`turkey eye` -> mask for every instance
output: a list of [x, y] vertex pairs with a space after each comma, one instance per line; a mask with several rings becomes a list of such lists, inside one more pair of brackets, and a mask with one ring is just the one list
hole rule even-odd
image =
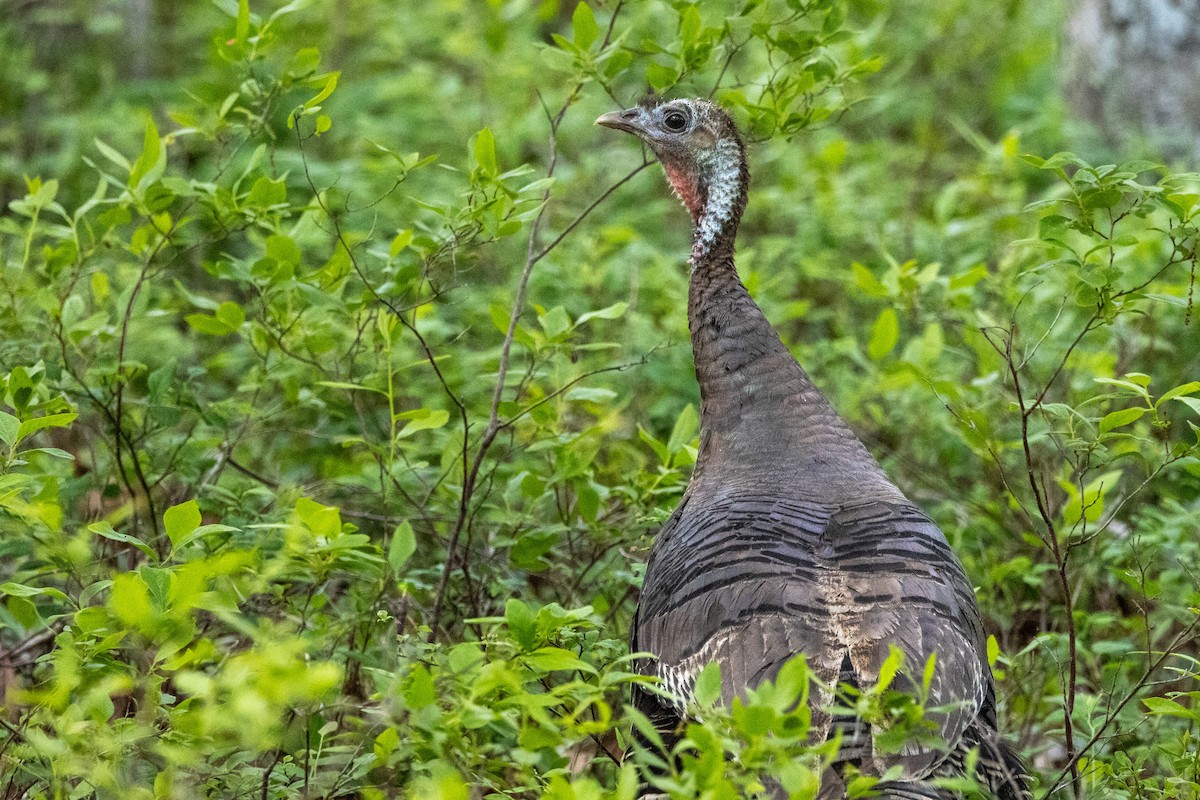
[[686, 115], [678, 111], [674, 111], [667, 113], [664, 119], [664, 123], [667, 129], [676, 132], [684, 130], [687, 124], [687, 119]]

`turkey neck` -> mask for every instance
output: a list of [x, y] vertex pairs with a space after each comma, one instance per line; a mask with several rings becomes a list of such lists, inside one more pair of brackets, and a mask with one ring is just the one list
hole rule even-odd
[[794, 487], [810, 498], [838, 502], [868, 484], [877, 484], [882, 492], [898, 494], [875, 461], [825, 399], [783, 343], [738, 277], [734, 260], [734, 240], [745, 197], [744, 183], [736, 193], [737, 201], [723, 212], [723, 224], [715, 225], [707, 205], [696, 215], [688, 309], [696, 372], [701, 394], [701, 442], [692, 488], [712, 480], [714, 491], [766, 485]]

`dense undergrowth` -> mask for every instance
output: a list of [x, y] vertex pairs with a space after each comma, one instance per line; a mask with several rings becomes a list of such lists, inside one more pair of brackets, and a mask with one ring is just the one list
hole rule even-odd
[[[633, 798], [644, 779], [679, 798], [753, 794], [770, 774], [797, 797], [810, 797], [829, 746], [808, 745], [803, 662], [729, 711], [712, 707], [711, 672], [698, 692], [707, 704], [672, 764], [625, 698], [632, 680], [625, 636], [652, 533], [677, 502], [695, 457], [696, 399], [685, 320], [687, 220], [631, 140], [598, 134], [591, 120], [653, 89], [720, 98], [752, 136], [753, 189], [738, 251], [743, 278], [794, 351], [901, 487], [942, 525], [979, 590], [1006, 731], [1037, 772], [1037, 796], [1184, 798], [1200, 793], [1198, 652], [1200, 337], [1193, 313], [1198, 177], [1113, 153], [1052, 154], [1082, 141], [1055, 101], [1056, 7], [1022, 3], [796, 0], [694, 5], [682, 2], [334, 4], [219, 1], [208, 4], [24, 4], [0, 24], [0, 551], [0, 790], [6, 798], [462, 797]], [[919, 702], [881, 688], [846, 702], [894, 733], [881, 747], [926, 734]], [[651, 741], [621, 762], [634, 727]]]

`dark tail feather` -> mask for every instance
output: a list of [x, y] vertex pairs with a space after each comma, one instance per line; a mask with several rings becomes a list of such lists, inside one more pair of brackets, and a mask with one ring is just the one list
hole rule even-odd
[[1030, 781], [1029, 773], [1020, 758], [1008, 744], [991, 737], [985, 737], [980, 743], [980, 753], [977, 769], [978, 776], [988, 787], [997, 800], [1031, 800], [1032, 794], [1029, 787]]

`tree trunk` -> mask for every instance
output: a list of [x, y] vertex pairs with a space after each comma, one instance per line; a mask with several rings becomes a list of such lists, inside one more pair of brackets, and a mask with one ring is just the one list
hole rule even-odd
[[1142, 135], [1153, 149], [1168, 159], [1200, 159], [1200, 0], [1079, 0], [1066, 28], [1065, 95], [1075, 115], [1093, 123], [1111, 145], [1127, 145], [1132, 135]]
[[125, 18], [126, 68], [128, 77], [135, 80], [144, 80], [152, 77], [156, 49], [154, 15], [155, 10], [152, 0], [127, 0], [122, 10]]

